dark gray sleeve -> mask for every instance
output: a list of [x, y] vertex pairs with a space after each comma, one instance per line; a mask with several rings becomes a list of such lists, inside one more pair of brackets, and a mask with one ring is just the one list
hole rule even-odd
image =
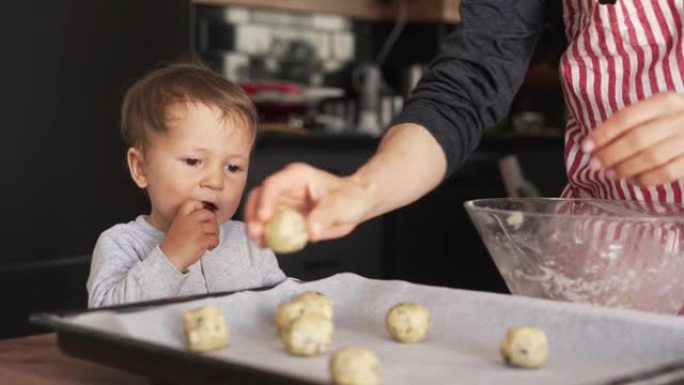
[[422, 125], [430, 131], [444, 150], [447, 160], [447, 172], [445, 177], [450, 175], [478, 145], [484, 129], [494, 124], [506, 115], [512, 100], [523, 80], [536, 43], [545, 22], [545, 0], [461, 0], [462, 21], [455, 31], [446, 38], [439, 54], [430, 65], [429, 70], [419, 83], [402, 113], [394, 120], [393, 124], [410, 122]]

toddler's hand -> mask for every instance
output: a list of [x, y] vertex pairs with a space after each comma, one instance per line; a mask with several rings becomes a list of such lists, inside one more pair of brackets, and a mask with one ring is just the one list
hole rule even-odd
[[184, 272], [188, 267], [194, 263], [204, 254], [206, 250], [210, 250], [218, 246], [219, 240], [219, 230], [217, 220], [215, 214], [211, 211], [203, 207], [203, 203], [199, 201], [188, 201], [180, 207], [161, 244], [160, 248], [171, 262], [180, 272]]

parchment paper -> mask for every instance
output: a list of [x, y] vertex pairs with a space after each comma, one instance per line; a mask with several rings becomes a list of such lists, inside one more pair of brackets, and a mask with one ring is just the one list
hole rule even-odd
[[[346, 273], [306, 284], [288, 280], [274, 289], [260, 292], [246, 292], [125, 313], [102, 311], [78, 315], [67, 320], [76, 324], [146, 342], [185, 350], [181, 315], [189, 309], [208, 304], [220, 306], [232, 331], [230, 346], [223, 350], [207, 353], [210, 357], [329, 384], [328, 361], [332, 352], [346, 346], [360, 346], [374, 350], [381, 360], [385, 384], [581, 384], [597, 383], [684, 358], [684, 318], [680, 317], [505, 295], [419, 285], [401, 281], [372, 280]], [[335, 302], [335, 333], [331, 353], [310, 358], [295, 357], [286, 353], [278, 336], [274, 320], [274, 312], [279, 303], [306, 290], [321, 291]], [[545, 367], [535, 370], [515, 369], [504, 365], [497, 350], [509, 326], [540, 326], [546, 331], [550, 345], [550, 359]], [[390, 307], [400, 301], [414, 301], [430, 307], [432, 315], [432, 326], [428, 338], [421, 343], [403, 344], [390, 339], [384, 327], [384, 317]]]

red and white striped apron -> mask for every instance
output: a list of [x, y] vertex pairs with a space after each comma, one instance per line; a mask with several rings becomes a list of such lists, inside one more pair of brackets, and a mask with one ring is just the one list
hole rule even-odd
[[569, 184], [563, 192], [562, 197], [618, 199], [651, 202], [683, 202], [684, 180], [648, 188], [642, 188], [623, 180], [612, 180], [606, 177], [604, 171], [594, 171], [589, 168], [589, 156], [582, 153], [580, 143], [587, 133], [620, 109], [657, 93], [668, 91], [684, 92], [684, 43], [683, 38], [684, 0], [619, 0], [613, 5], [600, 5], [597, 0], [563, 0], [563, 15], [566, 34], [569, 44], [560, 61], [560, 71], [568, 112], [568, 119], [565, 136], [565, 157]]
[[[589, 168], [590, 157], [581, 151], [580, 144], [584, 137], [614, 113], [628, 106], [658, 93], [667, 91], [684, 92], [684, 0], [618, 0], [612, 5], [600, 5], [597, 0], [563, 0], [563, 16], [568, 46], [561, 59], [559, 70], [568, 112], [568, 119], [565, 135], [565, 158], [569, 184], [562, 193], [563, 197], [642, 201], [645, 208], [652, 212], [665, 214], [674, 209], [656, 202], [683, 203], [684, 180], [648, 188], [642, 188], [623, 179], [615, 180], [607, 178], [603, 170], [595, 171]], [[641, 284], [638, 290], [633, 288], [623, 293], [622, 306], [671, 312], [681, 307], [684, 284], [684, 261], [673, 257], [681, 254], [683, 228], [675, 223], [666, 226], [657, 223], [620, 221], [589, 217], [582, 224], [585, 228], [577, 233], [588, 243], [586, 255], [571, 255], [566, 263], [568, 277], [578, 274], [586, 280], [587, 269], [595, 268], [602, 273], [599, 278], [605, 282], [605, 290], [591, 294], [601, 300], [622, 292], [621, 286]], [[601, 252], [608, 251], [613, 243], [625, 248], [624, 255], [612, 261], [604, 260], [600, 257]], [[667, 289], [671, 295], [655, 294]]]

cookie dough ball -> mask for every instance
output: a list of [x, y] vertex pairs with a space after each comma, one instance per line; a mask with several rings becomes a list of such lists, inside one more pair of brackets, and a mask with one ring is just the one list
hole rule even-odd
[[276, 323], [279, 330], [282, 331], [286, 329], [294, 320], [306, 313], [306, 308], [305, 304], [297, 301], [291, 300], [292, 301], [287, 301], [280, 304], [276, 311]]
[[542, 329], [534, 327], [519, 327], [509, 329], [505, 339], [502, 343], [500, 348], [500, 352], [505, 362], [512, 366], [523, 368], [538, 368], [547, 361], [549, 349], [546, 334]]
[[326, 317], [332, 319], [334, 314], [334, 306], [332, 300], [326, 296], [322, 293], [314, 291], [308, 291], [296, 297], [295, 300], [302, 303], [306, 308], [312, 312], [317, 312]]
[[416, 303], [400, 303], [393, 306], [388, 312], [385, 319], [386, 328], [390, 335], [398, 341], [408, 343], [417, 342], [422, 340], [427, 336], [430, 326], [430, 310], [426, 307]]
[[205, 306], [187, 311], [184, 315], [184, 328], [188, 350], [200, 352], [210, 351], [222, 348], [228, 345], [230, 335], [229, 328], [220, 309], [213, 306]]
[[524, 222], [524, 216], [522, 212], [518, 211], [511, 213], [506, 219], [506, 222], [508, 226], [509, 226], [515, 230], [517, 230], [521, 228]]
[[338, 351], [331, 357], [329, 366], [332, 379], [334, 384], [339, 385], [379, 385], [382, 381], [380, 366], [380, 361], [372, 351], [355, 347], [348, 347]]
[[334, 306], [331, 300], [322, 293], [312, 291], [308, 291], [290, 300], [280, 304], [276, 312], [276, 322], [278, 329], [282, 332], [297, 318], [304, 314], [318, 314], [330, 319], [332, 319], [334, 311]]
[[329, 348], [331, 343], [334, 330], [333, 324], [331, 320], [319, 314], [304, 314], [292, 322], [289, 326], [281, 335], [282, 340], [287, 351], [292, 354], [303, 356], [310, 356], [326, 352]]
[[306, 221], [303, 215], [296, 210], [284, 209], [279, 211], [265, 224], [264, 231], [264, 238], [265, 244], [277, 253], [291, 253], [302, 249], [308, 241], [308, 234]]

